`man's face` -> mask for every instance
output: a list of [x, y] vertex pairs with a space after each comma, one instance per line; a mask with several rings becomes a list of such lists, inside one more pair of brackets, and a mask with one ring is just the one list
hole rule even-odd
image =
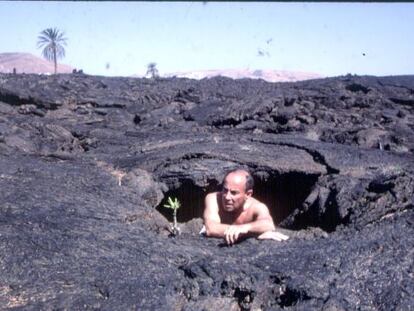
[[222, 192], [221, 191], [223, 209], [227, 212], [231, 212], [236, 211], [241, 208], [242, 208], [245, 202], [250, 195], [251, 197], [252, 191], [245, 191], [246, 178], [245, 174], [239, 172], [235, 172], [229, 174], [224, 181]]

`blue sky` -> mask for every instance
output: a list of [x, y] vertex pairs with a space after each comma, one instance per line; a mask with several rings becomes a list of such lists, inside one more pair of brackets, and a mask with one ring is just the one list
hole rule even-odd
[[55, 27], [65, 32], [67, 39], [66, 56], [61, 62], [82, 70], [89, 74], [116, 76], [126, 76], [145, 73], [148, 62], [156, 62], [161, 74], [182, 71], [214, 69], [268, 69], [312, 72], [327, 76], [351, 74], [387, 75], [414, 74], [414, 3], [352, 3], [214, 2], [24, 2], [0, 1], [0, 52], [28, 52], [41, 57], [41, 50], [36, 48], [37, 36], [44, 28]]

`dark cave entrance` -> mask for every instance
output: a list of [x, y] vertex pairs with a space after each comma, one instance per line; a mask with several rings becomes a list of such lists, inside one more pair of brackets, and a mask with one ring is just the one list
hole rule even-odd
[[[254, 197], [268, 206], [272, 215], [274, 221], [277, 226], [279, 224], [296, 209], [301, 209], [303, 203], [310, 193], [318, 179], [319, 175], [310, 175], [300, 172], [292, 172], [283, 174], [264, 172], [253, 174], [255, 180]], [[288, 229], [299, 229], [306, 228], [308, 224], [304, 224], [299, 228], [295, 225]]]
[[[312, 188], [318, 180], [319, 175], [310, 175], [303, 172], [292, 172], [281, 174], [275, 172], [259, 171], [253, 173], [255, 182], [254, 191], [254, 197], [266, 204], [269, 208], [276, 225], [283, 221], [287, 217], [296, 209], [301, 209], [303, 203], [310, 193]], [[193, 180], [189, 179], [180, 179], [168, 185], [169, 189], [164, 195], [164, 199], [156, 208], [169, 222], [173, 222], [172, 210], [168, 209], [164, 207], [169, 196], [178, 198], [181, 202], [181, 206], [177, 213], [177, 222], [184, 223], [196, 218], [202, 218], [204, 206], [204, 199], [207, 193], [220, 190], [221, 186], [219, 181], [215, 180], [210, 180], [207, 187], [201, 187], [195, 184]], [[309, 225], [314, 225], [301, 220], [301, 224], [295, 223], [285, 227], [287, 228], [297, 230], [305, 228]]]
[[170, 189], [164, 194], [164, 198], [156, 209], [170, 222], [173, 222], [172, 210], [164, 207], [169, 197], [176, 198], [180, 201], [181, 205], [177, 212], [177, 221], [180, 223], [184, 223], [196, 218], [202, 218], [204, 206], [204, 199], [207, 193], [219, 190], [218, 182], [214, 180], [209, 182], [209, 186], [204, 188], [195, 184], [193, 180], [189, 179], [180, 179], [178, 184], [169, 187]]

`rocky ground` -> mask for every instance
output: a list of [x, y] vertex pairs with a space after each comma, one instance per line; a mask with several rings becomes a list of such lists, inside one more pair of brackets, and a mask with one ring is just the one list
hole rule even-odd
[[[414, 76], [376, 77], [348, 76], [292, 83], [268, 83], [260, 80], [215, 78], [198, 81], [186, 79], [150, 79], [98, 77], [76, 74], [49, 76], [1, 74], [0, 84], [0, 310], [349, 310], [414, 310], [414, 268], [414, 164]], [[225, 170], [243, 165], [251, 169], [256, 180], [255, 195], [269, 206], [280, 228], [292, 238], [285, 242], [248, 240], [228, 248], [220, 239], [209, 239], [199, 236], [204, 194], [219, 188]], [[183, 205], [177, 213], [183, 234], [175, 238], [168, 235], [172, 212], [162, 207], [168, 196], [178, 197]]]

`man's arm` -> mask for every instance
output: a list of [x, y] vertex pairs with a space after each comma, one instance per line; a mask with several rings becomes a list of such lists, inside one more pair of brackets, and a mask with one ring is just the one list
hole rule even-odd
[[254, 213], [254, 218], [255, 220], [251, 222], [243, 225], [247, 227], [249, 233], [255, 234], [260, 234], [268, 231], [272, 231], [275, 230], [275, 226], [273, 220], [267, 207], [265, 204], [260, 203], [254, 206], [253, 205]]
[[206, 196], [205, 201], [205, 208], [203, 216], [204, 222], [206, 229], [206, 236], [213, 237], [222, 238], [225, 236], [225, 232], [229, 226], [228, 224], [222, 224], [219, 214], [219, 208], [217, 200], [217, 192], [211, 193]]
[[225, 231], [224, 236], [228, 244], [232, 244], [238, 240], [240, 236], [255, 236], [257, 237], [263, 233], [275, 230], [273, 220], [268, 209], [266, 205], [260, 203], [252, 207], [254, 210], [254, 216], [255, 220], [246, 224], [234, 225], [229, 226], [227, 230]]
[[263, 205], [259, 206], [257, 220], [251, 224], [255, 225], [250, 231], [256, 233], [257, 238], [261, 240], [269, 239], [279, 241], [283, 241], [288, 239], [288, 236], [274, 230], [276, 229], [274, 223], [267, 206]]

